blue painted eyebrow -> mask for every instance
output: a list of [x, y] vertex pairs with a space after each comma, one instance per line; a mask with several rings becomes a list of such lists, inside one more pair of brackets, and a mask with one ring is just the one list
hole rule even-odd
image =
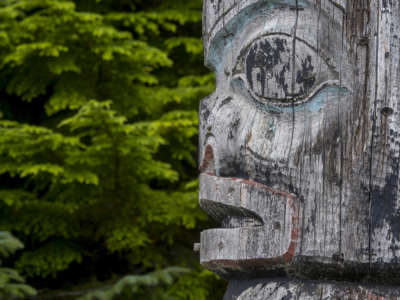
[[[286, 5], [291, 6], [296, 6], [296, 0], [270, 0], [269, 3], [273, 5], [274, 4]], [[298, 5], [304, 7], [309, 5], [309, 2], [304, 0], [298, 0]]]
[[[218, 66], [225, 49], [230, 45], [235, 35], [239, 33], [249, 23], [256, 17], [264, 15], [271, 9], [289, 7], [296, 7], [296, 0], [268, 0], [266, 1], [260, 1], [246, 7], [236, 14], [230, 21], [226, 23], [212, 39], [206, 52], [205, 64], [214, 71], [218, 71]], [[298, 0], [298, 6], [304, 8], [310, 6], [309, 2], [306, 0]]]
[[[221, 28], [217, 34], [212, 38], [206, 50], [205, 64], [214, 71], [217, 71], [221, 62], [221, 58], [224, 54], [225, 49], [230, 46], [235, 36], [255, 18], [264, 15], [272, 9], [288, 7], [296, 7], [296, 0], [266, 0], [264, 1], [259, 1], [244, 8], [239, 12]], [[299, 8], [304, 8], [314, 6], [309, 0], [297, 0], [297, 4]], [[331, 5], [336, 7], [344, 13], [346, 9], [340, 4], [342, 0], [328, 0]]]

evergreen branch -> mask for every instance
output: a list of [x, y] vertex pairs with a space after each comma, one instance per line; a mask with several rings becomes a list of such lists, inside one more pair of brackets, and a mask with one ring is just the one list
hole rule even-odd
[[127, 276], [118, 281], [115, 285], [110, 288], [103, 289], [95, 292], [90, 293], [78, 299], [79, 300], [112, 300], [113, 297], [120, 295], [127, 290], [133, 295], [138, 292], [141, 287], [153, 287], [161, 285], [169, 285], [173, 283], [174, 278], [182, 274], [190, 272], [189, 270], [184, 268], [178, 267], [169, 267], [169, 268], [159, 271], [144, 275], [133, 275]]

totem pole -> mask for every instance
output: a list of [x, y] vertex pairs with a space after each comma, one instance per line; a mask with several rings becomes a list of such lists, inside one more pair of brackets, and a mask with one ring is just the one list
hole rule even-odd
[[205, 64], [216, 73], [216, 91], [200, 103], [200, 207], [218, 222], [220, 227], [202, 232], [199, 248], [201, 264], [230, 281], [225, 299], [400, 299], [400, 23], [400, 0], [204, 0], [203, 34], [205, 51]]

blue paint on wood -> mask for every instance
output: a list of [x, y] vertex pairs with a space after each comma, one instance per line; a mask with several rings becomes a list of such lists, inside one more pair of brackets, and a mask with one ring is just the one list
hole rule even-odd
[[347, 88], [336, 85], [327, 85], [321, 89], [314, 95], [307, 99], [305, 103], [286, 106], [281, 106], [272, 102], [269, 103], [264, 100], [255, 99], [250, 93], [245, 83], [238, 78], [231, 81], [231, 86], [234, 92], [239, 94], [245, 97], [245, 98], [252, 99], [255, 104], [262, 109], [273, 112], [282, 113], [290, 113], [304, 111], [308, 112], [313, 113], [317, 112], [323, 108], [323, 106], [329, 103], [336, 102], [340, 99], [347, 97], [351, 92]]
[[[210, 43], [210, 46], [205, 59], [205, 64], [215, 72], [222, 71], [222, 59], [226, 51], [230, 51], [232, 46], [232, 42], [254, 18], [264, 15], [269, 11], [284, 6], [296, 6], [296, 0], [263, 0], [250, 5], [243, 9], [226, 24], [224, 26], [215, 36]], [[305, 0], [298, 0], [298, 6], [304, 8], [311, 5]]]

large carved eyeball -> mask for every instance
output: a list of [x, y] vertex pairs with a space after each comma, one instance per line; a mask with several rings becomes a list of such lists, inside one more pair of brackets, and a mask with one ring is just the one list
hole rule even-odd
[[303, 41], [299, 39], [294, 40], [290, 35], [280, 34], [272, 34], [262, 37], [254, 41], [242, 50], [237, 63], [233, 71], [234, 77], [239, 77], [245, 84], [252, 97], [262, 103], [283, 106], [288, 106], [294, 104], [300, 104], [306, 102], [310, 97], [328, 86], [339, 86], [337, 75], [329, 67], [325, 60], [310, 46]]

